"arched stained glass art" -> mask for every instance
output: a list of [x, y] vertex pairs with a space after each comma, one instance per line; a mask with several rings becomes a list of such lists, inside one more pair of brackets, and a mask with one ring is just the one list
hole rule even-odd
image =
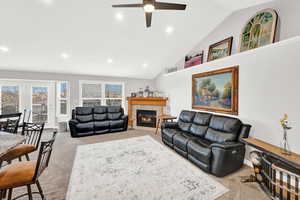
[[245, 26], [242, 30], [242, 31], [240, 39], [240, 49], [239, 47], [240, 52], [246, 51], [252, 49], [253, 49], [266, 45], [273, 43], [275, 38], [277, 22], [278, 16], [275, 10], [271, 9], [267, 9], [259, 12], [247, 22]]

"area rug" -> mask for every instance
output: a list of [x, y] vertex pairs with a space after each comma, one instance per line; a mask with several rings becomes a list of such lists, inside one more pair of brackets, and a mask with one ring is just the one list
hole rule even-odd
[[174, 152], [153, 139], [149, 136], [144, 136], [121, 140], [87, 145], [83, 145], [78, 147], [70, 180], [66, 199], [69, 200], [213, 200], [219, 197], [229, 190], [214, 180], [202, 171]]

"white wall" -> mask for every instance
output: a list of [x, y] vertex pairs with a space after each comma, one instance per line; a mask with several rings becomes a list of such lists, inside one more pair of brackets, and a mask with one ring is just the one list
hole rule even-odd
[[[232, 36], [234, 37], [232, 49], [232, 54], [236, 54], [238, 49], [240, 33], [242, 29], [248, 20], [256, 13], [261, 10], [268, 8], [273, 8], [278, 14], [279, 18], [277, 32], [276, 37], [276, 41], [281, 41], [295, 36], [300, 35], [300, 28], [298, 20], [300, 17], [300, 0], [290, 0], [286, 1], [280, 0], [276, 0], [271, 2], [248, 8], [237, 11], [228, 16], [221, 24], [197, 44], [195, 46], [191, 51], [200, 51], [204, 50], [204, 61], [207, 62], [207, 53], [210, 45]], [[183, 68], [184, 64], [184, 54], [175, 65]]]
[[[67, 74], [45, 73], [34, 72], [16, 71], [12, 71], [0, 70], [0, 79], [17, 79], [40, 80], [62, 80], [69, 81], [70, 85], [70, 101], [71, 109], [79, 105], [79, 80], [87, 80], [119, 82], [125, 82], [125, 97], [130, 96], [130, 92], [137, 92], [140, 88], [144, 88], [149, 85], [151, 90], [154, 90], [155, 88], [154, 80], [141, 79], [125, 78], [113, 77], [99, 76], [77, 75]], [[125, 102], [125, 109], [127, 112], [127, 105]]]
[[156, 80], [157, 88], [168, 94], [170, 101], [171, 114], [177, 116], [181, 110], [186, 109], [191, 110], [191, 103], [192, 75], [194, 74], [232, 66], [236, 65], [240, 65], [239, 86], [239, 117], [244, 123], [252, 124], [251, 137], [258, 138], [276, 145], [279, 145], [282, 138], [282, 132], [279, 121], [284, 113], [288, 113], [292, 123], [293, 129], [289, 131], [289, 140], [291, 148], [295, 152], [300, 153], [299, 139], [300, 137], [300, 80], [299, 76], [300, 72], [299, 62], [300, 42], [300, 37], [296, 37], [291, 39], [267, 46], [245, 52], [197, 66], [167, 75], [161, 75]]

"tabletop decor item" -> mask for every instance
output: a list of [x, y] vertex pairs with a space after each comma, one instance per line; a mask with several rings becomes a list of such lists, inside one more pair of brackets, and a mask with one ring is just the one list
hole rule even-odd
[[210, 45], [208, 54], [208, 58], [207, 60], [208, 62], [214, 60], [219, 59], [224, 57], [229, 56], [231, 55], [232, 45], [233, 37], [230, 37], [226, 39], [211, 45]]
[[229, 114], [238, 115], [238, 75], [239, 69], [238, 65], [233, 67], [197, 74], [192, 75], [192, 108], [196, 109]]
[[242, 30], [242, 32], [240, 38], [239, 52], [247, 51], [248, 50], [253, 49], [266, 45], [274, 43], [275, 37], [278, 18], [278, 16], [275, 10], [271, 9], [265, 9], [255, 14], [246, 24]]
[[142, 88], [140, 88], [138, 93], [138, 97], [143, 97], [144, 96], [144, 92]]
[[149, 97], [149, 95], [150, 91], [149, 86], [146, 86], [145, 90], [144, 91], [144, 97]]
[[196, 52], [196, 53], [194, 52], [189, 54], [185, 56], [185, 63], [184, 68], [188, 68], [193, 66], [202, 64], [203, 62], [204, 51], [200, 51], [202, 52]]
[[292, 128], [289, 124], [288, 117], [287, 113], [286, 115], [285, 113], [282, 119], [280, 119], [280, 123], [283, 129], [283, 139], [281, 143], [282, 153], [283, 154], [290, 155], [291, 153], [290, 148], [288, 143], [287, 134], [287, 130], [290, 130]]
[[136, 97], [138, 95], [134, 92], [132, 92], [131, 95], [131, 97]]

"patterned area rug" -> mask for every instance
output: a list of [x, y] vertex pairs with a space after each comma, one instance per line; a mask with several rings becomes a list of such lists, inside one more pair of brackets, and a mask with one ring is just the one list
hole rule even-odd
[[87, 145], [83, 145], [78, 147], [68, 189], [67, 200], [159, 200], [214, 200], [229, 190], [211, 178], [206, 174], [183, 158], [178, 155], [148, 136], [144, 136], [128, 139]]

